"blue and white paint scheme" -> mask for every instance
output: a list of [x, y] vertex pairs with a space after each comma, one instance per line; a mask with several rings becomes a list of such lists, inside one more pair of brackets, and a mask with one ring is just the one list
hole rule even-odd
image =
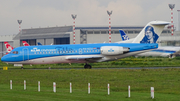
[[12, 64], [44, 64], [63, 63], [87, 63], [100, 62], [113, 60], [122, 58], [130, 56], [144, 52], [146, 52], [150, 50], [155, 49], [158, 47], [158, 44], [148, 44], [130, 43], [103, 43], [99, 44], [84, 44], [64, 45], [51, 45], [31, 46], [26, 46], [18, 47], [13, 50], [8, 54], [2, 57], [1, 60], [1, 61]]
[[128, 36], [127, 36], [123, 30], [119, 30], [119, 31], [121, 35], [122, 40], [129, 40]]
[[[178, 52], [180, 51], [180, 47], [166, 46], [162, 47], [158, 47], [157, 49], [143, 53], [138, 54], [135, 56], [159, 56], [166, 57], [170, 57], [177, 52]], [[142, 41], [139, 42], [142, 43], [156, 43], [156, 42], [159, 37], [154, 31], [154, 28], [150, 27], [152, 26], [147, 26], [145, 29], [145, 36], [144, 36]], [[128, 38], [124, 39], [121, 40], [124, 41], [131, 40], [132, 43], [134, 39], [135, 38], [129, 39], [129, 38], [125, 33], [123, 30], [119, 30], [121, 36], [124, 35]], [[147, 35], [149, 34], [146, 35], [146, 33], [151, 33], [152, 36]], [[152, 40], [151, 41], [147, 39], [150, 39], [151, 36]], [[148, 32], [149, 31], [151, 32]]]
[[[156, 42], [159, 37], [154, 31], [154, 28], [151, 26], [147, 26], [145, 29], [145, 34], [143, 38], [140, 42], [141, 43], [156, 43]], [[124, 34], [125, 34], [125, 33], [124, 32]], [[127, 40], [128, 40], [128, 39], [127, 38]]]
[[[130, 39], [126, 38], [126, 40], [123, 40], [115, 43], [156, 43], [156, 41], [157, 41], [165, 26], [166, 25], [170, 24], [169, 22], [161, 21], [152, 21], [148, 23], [135, 38]], [[121, 30], [120, 33], [122, 35], [126, 34]], [[124, 33], [121, 33], [122, 32]]]
[[127, 57], [130, 56], [136, 55], [142, 53], [158, 48], [158, 44], [154, 43], [141, 43], [139, 42], [143, 40], [145, 29], [148, 26], [152, 26], [154, 30], [157, 34], [159, 36], [163, 29], [165, 25], [169, 24], [168, 22], [156, 21], [155, 22], [151, 22], [147, 24], [143, 30], [140, 33], [132, 42], [128, 43], [126, 42], [129, 40], [123, 42], [111, 43], [88, 44], [83, 44], [63, 45], [50, 45], [30, 46], [26, 46], [18, 47], [14, 49], [8, 54], [2, 57], [1, 61], [8, 63], [15, 64], [43, 64], [64, 63], [85, 63], [87, 64], [83, 67], [86, 68], [91, 68], [91, 67], [88, 63], [101, 62], [105, 61], [109, 61]]
[[143, 53], [141, 53], [134, 56], [156, 56], [167, 57], [171, 58], [175, 56], [172, 55], [175, 54], [175, 53], [180, 51], [180, 47], [166, 46], [162, 47], [158, 47], [157, 49], [153, 50]]

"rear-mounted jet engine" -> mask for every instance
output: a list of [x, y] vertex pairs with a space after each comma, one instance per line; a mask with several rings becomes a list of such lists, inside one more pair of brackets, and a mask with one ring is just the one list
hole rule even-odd
[[129, 52], [129, 48], [125, 47], [113, 46], [102, 46], [101, 49], [101, 54], [104, 55], [118, 55], [123, 54]]

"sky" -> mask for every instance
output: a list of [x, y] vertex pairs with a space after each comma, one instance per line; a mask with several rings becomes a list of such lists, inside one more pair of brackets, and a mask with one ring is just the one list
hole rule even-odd
[[111, 26], [145, 26], [148, 22], [156, 20], [167, 21], [171, 22], [171, 11], [168, 4], [175, 4], [175, 8], [173, 9], [174, 23], [176, 28], [178, 24], [178, 14], [177, 10], [180, 10], [180, 0], [0, 0], [0, 35], [7, 35], [18, 34], [19, 30], [19, 25], [17, 20], [22, 20], [21, 29], [38, 28], [42, 28], [60, 26], [68, 26], [73, 25], [73, 20], [70, 14], [76, 14], [77, 16], [76, 21], [75, 19], [76, 26], [109, 26], [109, 17], [106, 10], [112, 11], [111, 20]]

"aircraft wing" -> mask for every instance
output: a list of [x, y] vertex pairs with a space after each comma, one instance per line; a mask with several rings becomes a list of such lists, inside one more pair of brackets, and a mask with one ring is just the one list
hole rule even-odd
[[95, 61], [104, 57], [100, 56], [70, 56], [65, 58], [68, 60], [72, 60], [73, 61], [74, 60], [75, 61], [79, 60], [91, 62]]

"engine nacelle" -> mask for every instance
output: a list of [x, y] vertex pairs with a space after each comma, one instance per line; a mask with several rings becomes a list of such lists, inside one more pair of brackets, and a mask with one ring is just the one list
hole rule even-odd
[[102, 46], [101, 49], [101, 54], [104, 55], [117, 55], [129, 52], [129, 48], [116, 46]]

